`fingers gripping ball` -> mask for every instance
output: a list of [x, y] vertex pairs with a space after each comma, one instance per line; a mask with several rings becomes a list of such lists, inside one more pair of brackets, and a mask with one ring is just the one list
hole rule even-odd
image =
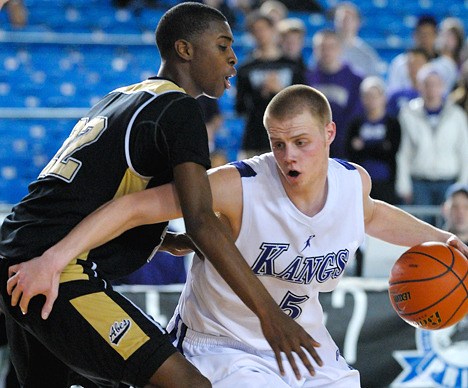
[[452, 326], [461, 320], [468, 312], [468, 261], [460, 251], [444, 243], [428, 242], [413, 247], [403, 253], [393, 266], [389, 277], [389, 295], [392, 306], [400, 317], [409, 324], [415, 327], [428, 330], [436, 330]]

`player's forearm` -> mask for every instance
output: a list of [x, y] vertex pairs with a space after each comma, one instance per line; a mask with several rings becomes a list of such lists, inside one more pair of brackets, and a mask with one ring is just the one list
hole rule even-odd
[[80, 222], [69, 234], [56, 244], [46, 251], [45, 255], [49, 255], [58, 259], [58, 264], [63, 268], [72, 260], [84, 252], [86, 252], [109, 241], [122, 233], [126, 230], [131, 228], [135, 220], [135, 207], [129, 206], [127, 198], [121, 198], [121, 199], [109, 202], [92, 213]]
[[372, 218], [366, 225], [366, 232], [372, 236], [397, 245], [406, 246], [410, 247], [428, 241], [433, 241], [446, 242], [451, 235], [450, 233], [437, 228], [427, 223], [422, 221], [410, 214], [395, 206], [390, 205], [381, 201], [375, 200], [375, 207]]
[[161, 222], [180, 217], [181, 212], [173, 186], [168, 184], [160, 187], [146, 190], [121, 197], [105, 204], [83, 219], [65, 238], [49, 249], [46, 253], [60, 260], [59, 264], [64, 268], [74, 258], [111, 240], [128, 230], [140, 225]]

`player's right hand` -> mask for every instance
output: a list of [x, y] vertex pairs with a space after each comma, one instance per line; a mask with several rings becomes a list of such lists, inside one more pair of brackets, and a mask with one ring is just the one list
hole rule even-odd
[[35, 296], [40, 294], [45, 295], [46, 300], [41, 312], [41, 317], [46, 320], [51, 312], [55, 301], [57, 297], [60, 280], [61, 270], [54, 270], [54, 266], [48, 265], [47, 260], [43, 257], [38, 257], [9, 267], [9, 278], [7, 282], [7, 291], [11, 298], [11, 306], [19, 305], [24, 316], [27, 313], [30, 300]]
[[284, 375], [285, 373], [282, 361], [281, 353], [285, 354], [298, 380], [302, 377], [297, 366], [293, 353], [296, 353], [303, 363], [306, 368], [312, 376], [315, 375], [315, 370], [307, 354], [308, 352], [318, 365], [322, 367], [323, 363], [315, 348], [321, 345], [311, 337], [305, 330], [305, 329], [296, 322], [281, 310], [277, 311], [272, 318], [271, 314], [268, 319], [261, 319], [261, 325], [264, 336], [274, 351], [281, 375]]

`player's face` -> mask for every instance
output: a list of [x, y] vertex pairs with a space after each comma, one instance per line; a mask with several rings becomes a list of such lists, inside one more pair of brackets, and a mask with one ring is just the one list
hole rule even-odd
[[211, 22], [210, 26], [193, 44], [194, 51], [190, 71], [196, 93], [205, 95], [216, 98], [221, 97], [225, 90], [231, 87], [229, 79], [237, 73], [234, 67], [237, 62], [237, 58], [232, 48], [233, 40], [233, 36], [228, 23], [222, 22]]
[[280, 119], [270, 116], [266, 117], [265, 122], [269, 135], [271, 147], [277, 163], [282, 181], [285, 188], [308, 189], [316, 182], [326, 177], [327, 171], [329, 152], [329, 147], [335, 135], [335, 128], [334, 123], [330, 123], [325, 126], [308, 111], [304, 110], [302, 113], [286, 118]]

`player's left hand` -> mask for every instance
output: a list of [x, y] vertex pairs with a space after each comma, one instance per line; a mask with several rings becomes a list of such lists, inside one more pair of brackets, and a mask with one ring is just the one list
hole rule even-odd
[[46, 320], [51, 312], [55, 301], [57, 297], [60, 280], [61, 270], [57, 269], [51, 264], [49, 259], [41, 256], [9, 267], [9, 278], [7, 282], [7, 291], [11, 298], [11, 306], [19, 306], [24, 316], [27, 313], [30, 300], [35, 296], [40, 294], [45, 295], [46, 299], [41, 312], [41, 317]]
[[461, 241], [457, 236], [453, 235], [447, 240], [447, 242], [446, 243], [451, 246], [456, 248], [465, 255], [465, 256], [468, 260], [468, 246]]

